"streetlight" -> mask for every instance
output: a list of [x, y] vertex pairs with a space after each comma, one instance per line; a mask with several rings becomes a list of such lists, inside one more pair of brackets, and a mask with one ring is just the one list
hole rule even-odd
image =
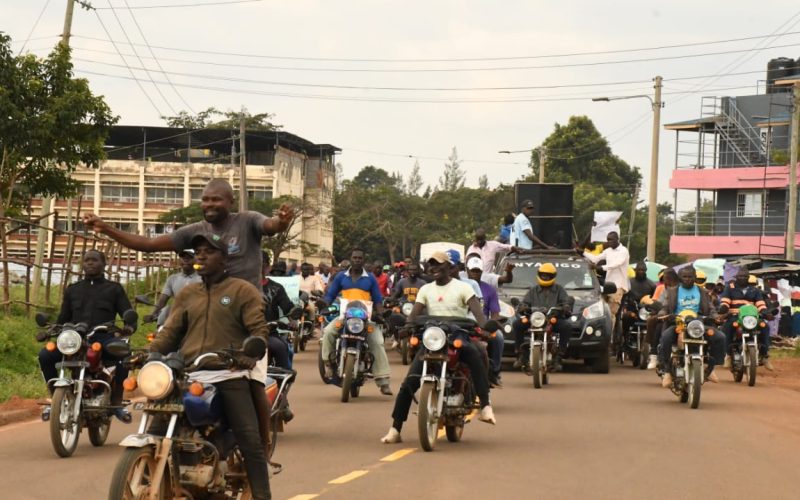
[[657, 205], [658, 162], [660, 117], [660, 111], [663, 106], [661, 99], [662, 77], [657, 75], [654, 79], [655, 96], [652, 98], [648, 95], [637, 95], [613, 97], [602, 97], [592, 98], [592, 101], [599, 102], [609, 102], [615, 100], [622, 100], [638, 98], [645, 98], [649, 100], [654, 114], [653, 121], [652, 137], [651, 166], [649, 188], [649, 200], [647, 242], [647, 259], [655, 262], [656, 250]]
[[[539, 152], [539, 183], [543, 184], [545, 181], [545, 149], [544, 144], [538, 148]], [[502, 150], [498, 151], [499, 154], [507, 154], [531, 152], [536, 151], [536, 149], [528, 149], [524, 150], [514, 150], [516, 151]]]

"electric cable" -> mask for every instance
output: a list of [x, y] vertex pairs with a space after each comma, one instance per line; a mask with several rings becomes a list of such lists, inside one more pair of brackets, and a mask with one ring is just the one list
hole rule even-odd
[[29, 32], [28, 35], [17, 53], [18, 55], [22, 53], [27, 45], [30, 40], [31, 42], [31, 37], [38, 25], [51, 0], [46, 0], [46, 1]]

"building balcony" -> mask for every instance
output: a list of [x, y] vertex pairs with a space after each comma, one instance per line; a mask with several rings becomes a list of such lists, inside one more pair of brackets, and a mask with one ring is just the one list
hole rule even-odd
[[707, 190], [736, 189], [740, 190], [751, 189], [786, 189], [789, 184], [789, 166], [750, 166], [748, 167], [714, 168], [710, 169], [674, 169], [668, 186], [672, 189]]

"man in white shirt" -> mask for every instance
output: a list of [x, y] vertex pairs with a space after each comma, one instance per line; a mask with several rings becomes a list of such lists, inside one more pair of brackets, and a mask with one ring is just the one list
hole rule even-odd
[[606, 282], [615, 283], [617, 290], [614, 294], [607, 296], [607, 299], [612, 317], [613, 324], [612, 329], [616, 326], [617, 313], [620, 307], [621, 300], [622, 296], [630, 290], [630, 283], [628, 275], [629, 262], [630, 258], [628, 249], [621, 244], [618, 233], [611, 231], [607, 236], [607, 241], [606, 248], [600, 253], [595, 255], [580, 248], [576, 249], [588, 260], [597, 266], [602, 260], [606, 263], [598, 266], [602, 270], [606, 272]]
[[530, 200], [524, 200], [522, 203], [522, 212], [516, 218], [512, 230], [512, 244], [523, 249], [528, 250], [533, 249], [534, 244], [546, 249], [550, 249], [554, 248], [545, 243], [533, 233], [532, 226], [529, 218], [534, 214], [534, 203]]
[[324, 284], [319, 276], [313, 272], [314, 269], [312, 264], [308, 263], [303, 263], [301, 266], [300, 283], [300, 291], [307, 293], [311, 297], [321, 296], [324, 295], [325, 289]]
[[479, 228], [475, 230], [473, 244], [467, 250], [467, 255], [473, 254], [477, 254], [483, 263], [483, 271], [487, 273], [493, 273], [497, 253], [502, 251], [505, 252], [510, 252], [518, 250], [514, 246], [491, 240], [487, 240], [485, 228]]

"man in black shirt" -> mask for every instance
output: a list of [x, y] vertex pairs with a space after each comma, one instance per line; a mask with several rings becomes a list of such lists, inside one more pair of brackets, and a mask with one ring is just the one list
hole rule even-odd
[[[92, 249], [84, 254], [82, 264], [84, 278], [66, 288], [62, 302], [60, 312], [56, 321], [57, 324], [74, 323], [85, 323], [90, 331], [96, 326], [114, 322], [117, 315], [122, 316], [124, 312], [132, 308], [123, 288], [119, 283], [107, 280], [104, 276], [106, 260], [102, 252]], [[101, 352], [103, 361], [106, 366], [117, 365], [112, 386], [110, 405], [115, 406], [121, 405], [123, 394], [122, 384], [129, 371], [115, 358], [108, 355], [105, 349]], [[59, 351], [49, 351], [43, 348], [39, 354], [39, 363], [46, 382], [58, 377], [56, 365], [63, 357]], [[115, 337], [112, 333], [100, 332], [92, 337], [92, 342], [98, 342], [104, 345]], [[114, 413], [118, 419], [128, 424], [131, 420], [130, 413], [125, 409], [119, 408]], [[46, 406], [41, 417], [48, 421], [50, 414], [50, 407]], [[136, 324], [125, 326], [131, 331], [135, 330]], [[48, 390], [52, 393], [52, 388], [48, 383]]]
[[[275, 321], [288, 314], [294, 307], [283, 286], [279, 283], [269, 278], [271, 274], [271, 258], [267, 252], [262, 251], [262, 270], [263, 274], [262, 285], [263, 295], [266, 301], [265, 314], [265, 318], [268, 323]], [[270, 358], [274, 360], [277, 366], [286, 369], [291, 369], [291, 364], [288, 345], [283, 339], [273, 335], [268, 335], [268, 351]], [[285, 262], [283, 268], [285, 272]], [[276, 266], [281, 263], [276, 263]]]

